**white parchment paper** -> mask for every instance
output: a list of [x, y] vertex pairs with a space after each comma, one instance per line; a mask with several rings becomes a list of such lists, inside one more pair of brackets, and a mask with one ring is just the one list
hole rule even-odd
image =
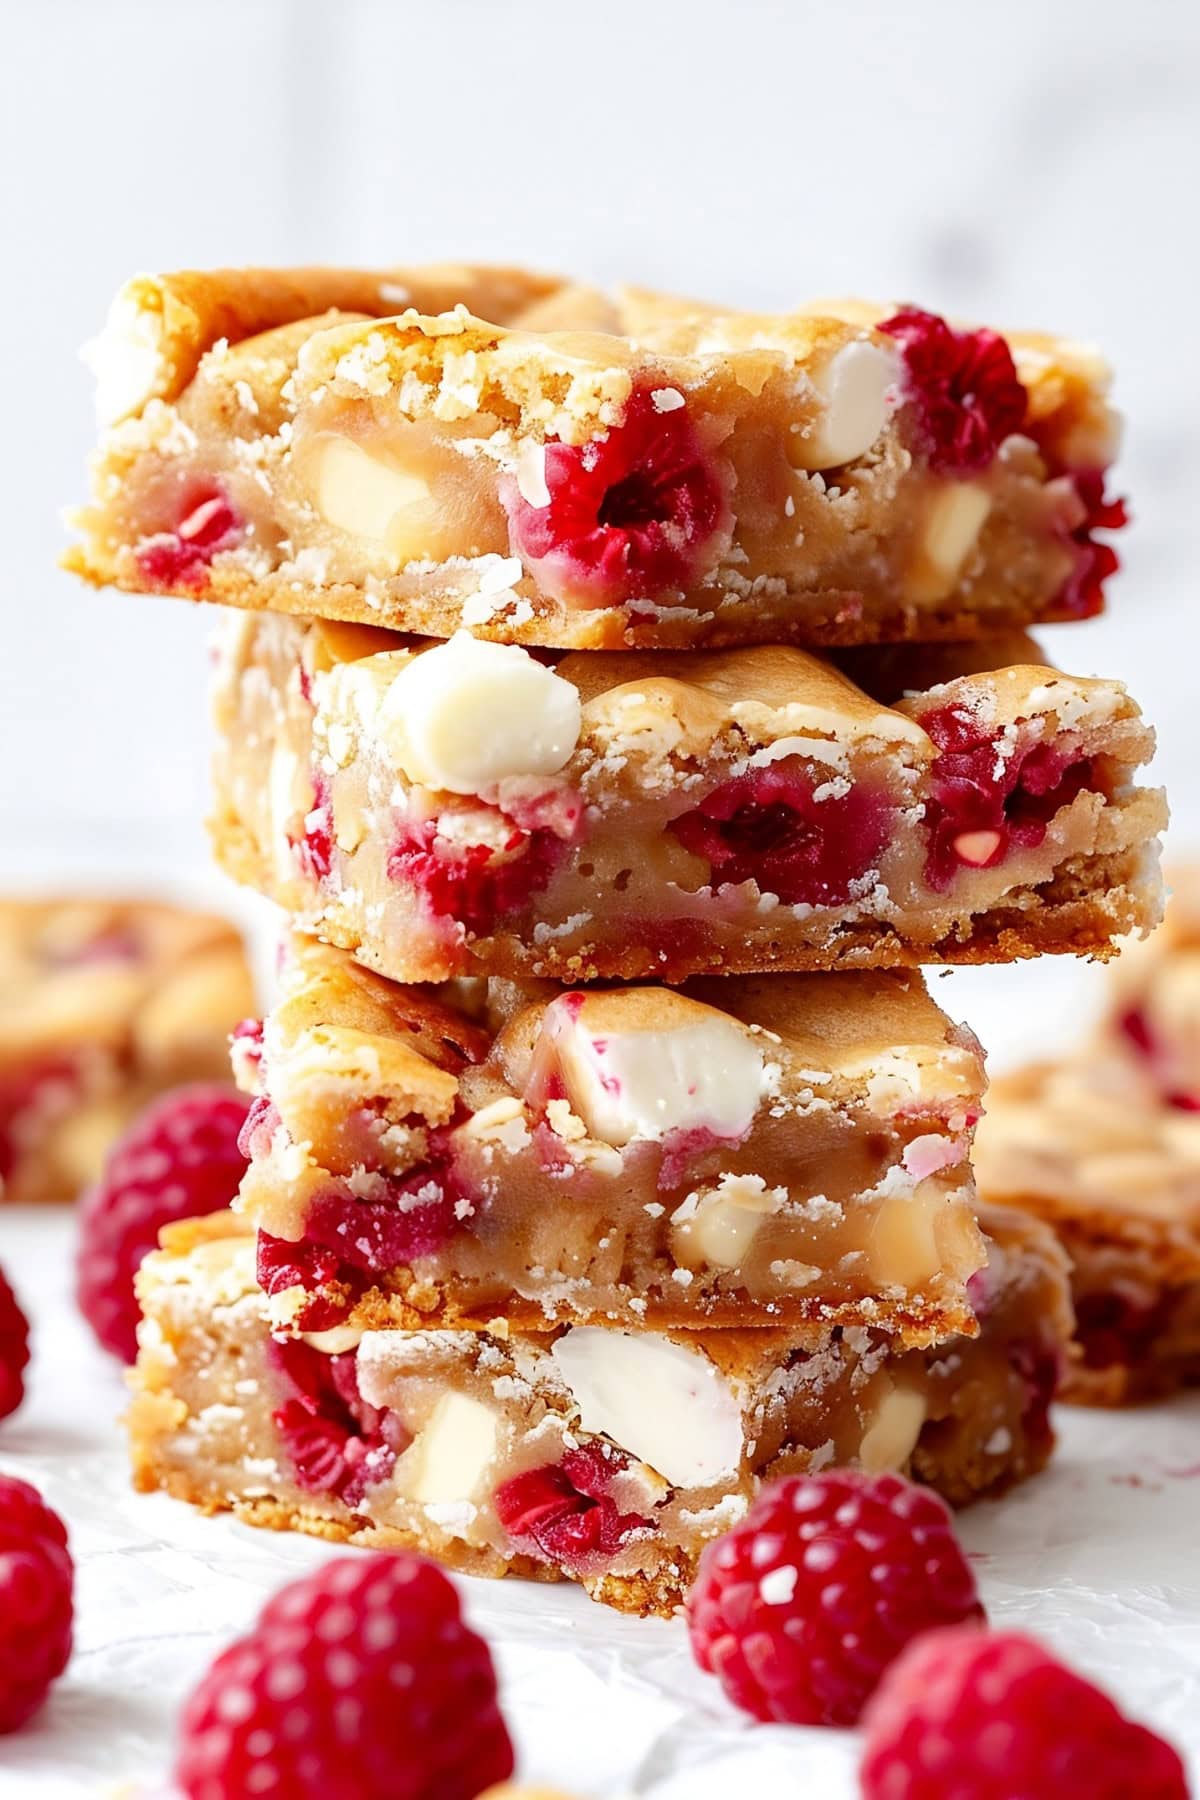
[[[147, 1794], [165, 1792], [177, 1706], [218, 1649], [245, 1627], [274, 1588], [333, 1553], [329, 1546], [195, 1515], [184, 1503], [130, 1492], [118, 1416], [124, 1404], [120, 1373], [95, 1347], [69, 1301], [73, 1219], [66, 1211], [0, 1207], [0, 1257], [35, 1324], [35, 1359], [29, 1397], [20, 1413], [0, 1425], [0, 1469], [32, 1479], [67, 1521], [78, 1566], [77, 1649], [69, 1670], [37, 1723], [0, 1741], [0, 1796], [109, 1796], [124, 1782]], [[983, 1597], [995, 1622], [1031, 1628], [1118, 1694], [1127, 1708], [1169, 1733], [1186, 1753], [1197, 1795], [1200, 1791], [1200, 1406], [1199, 1396], [1126, 1415], [1060, 1410], [1061, 1446], [1050, 1471], [998, 1503], [982, 1503], [960, 1518], [962, 1538], [977, 1558]], [[681, 1623], [627, 1619], [593, 1604], [574, 1588], [466, 1580], [460, 1584], [471, 1619], [494, 1646], [524, 1779], [552, 1784], [584, 1800], [637, 1794], [659, 1800], [726, 1800], [737, 1791], [843, 1800], [856, 1794], [854, 1735], [744, 1723], [691, 1661]]]

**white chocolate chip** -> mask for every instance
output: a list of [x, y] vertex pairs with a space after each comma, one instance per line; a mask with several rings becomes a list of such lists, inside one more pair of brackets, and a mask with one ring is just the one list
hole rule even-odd
[[987, 866], [1003, 841], [999, 831], [983, 829], [961, 833], [953, 840], [953, 848], [960, 861], [971, 867], [981, 868]]
[[[617, 1147], [636, 1139], [661, 1139], [674, 1130], [704, 1127], [718, 1137], [739, 1138], [749, 1129], [764, 1093], [763, 1057], [758, 1045], [739, 1025], [716, 1010], [682, 1003], [680, 1024], [659, 1029], [622, 1028], [614, 1008], [611, 1025], [596, 1018], [595, 1003], [585, 1004], [578, 1014], [562, 1023], [556, 1034], [558, 1060], [573, 1111], [584, 1120], [592, 1136]], [[663, 995], [662, 1011], [672, 1003]]]
[[423, 479], [339, 436], [329, 436], [319, 443], [312, 462], [315, 502], [327, 522], [355, 537], [366, 540], [386, 550], [398, 567], [427, 552], [432, 512], [430, 488]]
[[927, 1415], [927, 1403], [924, 1395], [912, 1389], [889, 1384], [861, 1441], [858, 1460], [863, 1470], [872, 1473], [902, 1469], [911, 1457]]
[[896, 387], [900, 367], [895, 353], [864, 338], [842, 346], [812, 378], [823, 408], [808, 432], [797, 432], [788, 443], [793, 465], [811, 471], [834, 468], [858, 459], [874, 445], [883, 429], [889, 411], [889, 398]]
[[557, 774], [574, 753], [582, 721], [578, 690], [521, 648], [488, 642], [461, 631], [447, 642], [413, 658], [396, 676], [379, 710], [379, 730], [398, 766], [414, 783], [461, 794], [473, 794], [508, 776]]
[[396, 1488], [409, 1499], [422, 1504], [471, 1500], [475, 1496], [495, 1451], [498, 1425], [496, 1412], [470, 1396], [452, 1391], [439, 1397], [427, 1421], [396, 1465]]
[[744, 1451], [741, 1412], [729, 1382], [707, 1357], [654, 1333], [631, 1334], [602, 1327], [583, 1326], [570, 1329], [553, 1345], [552, 1356], [579, 1409], [582, 1429], [605, 1435], [678, 1487], [705, 1486], [736, 1473]]

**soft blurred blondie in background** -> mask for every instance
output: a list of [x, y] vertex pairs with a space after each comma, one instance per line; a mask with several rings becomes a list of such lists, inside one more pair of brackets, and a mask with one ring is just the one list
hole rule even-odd
[[[1134, 508], [1107, 619], [1045, 634], [1048, 650], [1072, 671], [1123, 677], [1161, 734], [1157, 773], [1172, 795], [1176, 856], [1200, 841], [1196, 716], [1200, 338], [1191, 316], [1200, 256], [1191, 203], [1200, 174], [1200, 10], [1182, 0], [960, 6], [946, 0], [817, 8], [768, 0], [563, 4], [563, 0], [441, 0], [437, 7], [372, 0], [210, 0], [202, 8], [137, 0], [41, 0], [8, 43], [2, 75], [5, 421], [0, 437], [0, 481], [5, 497], [5, 638], [0, 670], [0, 882], [43, 886], [70, 875], [132, 885], [145, 878], [246, 914], [247, 902], [215, 885], [203, 833], [208, 735], [198, 678], [212, 617], [202, 609], [85, 592], [53, 566], [65, 536], [58, 509], [84, 496], [84, 459], [93, 437], [90, 379], [72, 352], [101, 325], [112, 291], [134, 270], [258, 263], [508, 260], [778, 309], [825, 292], [892, 297], [1002, 325], [1043, 327], [1099, 342], [1117, 367], [1116, 399], [1130, 420], [1117, 484]], [[963, 972], [934, 987], [1001, 1055], [1027, 1047], [1029, 999], [1039, 1000], [1039, 1050], [1055, 1013], [1070, 1037], [1077, 993], [1088, 1004], [1096, 973], [1043, 962], [1036, 969]]]

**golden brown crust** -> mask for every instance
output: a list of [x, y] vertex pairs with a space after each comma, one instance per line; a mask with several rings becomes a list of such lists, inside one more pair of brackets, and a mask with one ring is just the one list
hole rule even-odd
[[[153, 398], [173, 401], [193, 377], [205, 352], [220, 340], [232, 345], [269, 330], [330, 313], [384, 318], [411, 306], [424, 313], [448, 311], [459, 305], [500, 324], [521, 318], [527, 308], [542, 308], [570, 284], [514, 268], [448, 265], [382, 270], [310, 268], [189, 271], [134, 277], [117, 293], [107, 331], [121, 339], [140, 333], [155, 355], [153, 374], [138, 402], [116, 413], [121, 417]], [[105, 347], [102, 339], [89, 351], [93, 361], [101, 360]]]

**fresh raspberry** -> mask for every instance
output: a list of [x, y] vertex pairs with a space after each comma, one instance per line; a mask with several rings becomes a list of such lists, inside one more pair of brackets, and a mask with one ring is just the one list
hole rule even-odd
[[215, 1083], [198, 1083], [171, 1091], [146, 1108], [109, 1154], [102, 1176], [81, 1204], [77, 1266], [77, 1299], [102, 1346], [129, 1363], [134, 1360], [140, 1311], [134, 1293], [134, 1276], [145, 1255], [156, 1247], [160, 1227], [175, 1220], [211, 1213], [231, 1204], [247, 1164], [237, 1145], [250, 1102], [231, 1088]]
[[0, 1475], [0, 1733], [16, 1730], [41, 1707], [53, 1682], [66, 1667], [72, 1648], [73, 1596], [73, 1566], [62, 1519], [43, 1502], [36, 1489], [24, 1481]]
[[1011, 847], [1034, 848], [1041, 844], [1051, 821], [1062, 808], [1095, 783], [1090, 759], [1070, 759], [1052, 744], [1032, 742], [1004, 747], [1002, 733], [986, 731], [966, 705], [949, 705], [928, 712], [918, 720], [939, 751], [930, 769], [930, 797], [925, 806], [925, 824], [929, 845], [924, 872], [933, 890], [944, 893], [961, 867], [992, 868], [1003, 862]]
[[298, 1340], [269, 1339], [266, 1354], [280, 1401], [272, 1415], [300, 1485], [311, 1491], [335, 1495], [351, 1507], [359, 1505], [368, 1487], [390, 1475], [397, 1455], [411, 1440], [396, 1414], [367, 1404], [358, 1388], [355, 1350], [330, 1356]]
[[217, 553], [233, 548], [242, 535], [242, 522], [223, 490], [216, 484], [204, 487], [192, 487], [187, 494], [177, 524], [141, 541], [136, 557], [139, 575], [148, 586], [158, 588], [184, 588], [196, 592], [204, 587], [211, 562]]
[[730, 526], [727, 473], [704, 448], [686, 405], [660, 406], [665, 390], [638, 389], [630, 396], [621, 425], [581, 446], [548, 441], [543, 462], [549, 503], [537, 507], [524, 498], [515, 480], [504, 483], [501, 496], [508, 515], [511, 548], [536, 575], [540, 588], [557, 599], [584, 606], [620, 605], [636, 597], [654, 599], [667, 591], [684, 589], [714, 566]]
[[251, 1796], [289, 1800], [308, 1794], [324, 1800], [470, 1800], [513, 1772], [513, 1751], [497, 1701], [495, 1673], [488, 1647], [462, 1620], [456, 1590], [444, 1574], [415, 1555], [378, 1555], [335, 1558], [314, 1574], [287, 1585], [267, 1604], [254, 1629], [219, 1655], [185, 1706], [175, 1777], [187, 1800], [231, 1800]]
[[842, 1471], [786, 1478], [765, 1488], [741, 1524], [706, 1547], [687, 1607], [693, 1651], [701, 1667], [718, 1675], [729, 1698], [759, 1719], [809, 1724], [852, 1726], [887, 1666], [913, 1637], [932, 1627], [984, 1617], [970, 1567], [954, 1535], [947, 1509], [939, 1497], [893, 1474], [876, 1476]]
[[1121, 529], [1129, 522], [1125, 500], [1107, 498], [1104, 490], [1105, 474], [1103, 470], [1072, 471], [1062, 478], [1070, 487], [1082, 517], [1066, 534], [1077, 550], [1074, 568], [1058, 597], [1058, 604], [1062, 612], [1072, 618], [1091, 618], [1104, 610], [1104, 584], [1120, 567], [1119, 555], [1109, 543], [1096, 541], [1093, 534], [1097, 531], [1111, 532]]
[[0, 1269], [0, 1420], [16, 1412], [24, 1397], [24, 1371], [30, 1360], [28, 1321], [2, 1269]]
[[1001, 442], [1024, 426], [1028, 403], [1008, 345], [1001, 335], [986, 329], [957, 333], [940, 317], [916, 308], [905, 308], [878, 327], [901, 344], [907, 377], [907, 396], [915, 406], [919, 433], [930, 467], [940, 473], [980, 472], [991, 464]]
[[568, 1569], [594, 1568], [616, 1553], [635, 1534], [653, 1530], [652, 1521], [638, 1514], [621, 1514], [609, 1491], [615, 1477], [628, 1467], [628, 1459], [621, 1452], [599, 1442], [583, 1444], [565, 1454], [559, 1463], [530, 1469], [503, 1483], [493, 1494], [493, 1505], [500, 1522], [519, 1549], [540, 1559], [548, 1559]]
[[854, 884], [870, 871], [886, 841], [893, 811], [883, 796], [856, 782], [845, 795], [816, 798], [817, 784], [805, 768], [790, 758], [729, 779], [707, 795], [697, 808], [673, 820], [669, 828], [686, 850], [709, 861], [712, 887], [755, 880], [761, 891], [775, 894], [785, 904], [838, 905], [850, 898]]
[[1173, 1748], [1148, 1729], [1125, 1718], [1103, 1691], [1059, 1662], [1025, 1634], [963, 1627], [931, 1632], [907, 1648], [887, 1673], [866, 1714], [866, 1746], [860, 1774], [862, 1800], [1132, 1800], [1189, 1800], [1182, 1762]]

